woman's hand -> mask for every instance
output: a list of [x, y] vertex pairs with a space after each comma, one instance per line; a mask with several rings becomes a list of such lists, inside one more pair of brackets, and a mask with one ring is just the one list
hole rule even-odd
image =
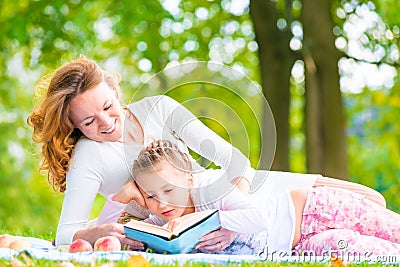
[[77, 231], [74, 236], [73, 240], [79, 239], [83, 239], [89, 241], [93, 245], [98, 238], [105, 236], [114, 236], [118, 238], [121, 242], [122, 248], [126, 248], [128, 250], [144, 250], [144, 246], [142, 242], [130, 239], [125, 237], [124, 233], [124, 229], [122, 224], [114, 223], [106, 224], [101, 225], [91, 228]]
[[223, 250], [230, 245], [233, 241], [237, 234], [236, 232], [231, 231], [224, 228], [219, 228], [221, 229], [211, 232], [200, 239], [200, 243], [197, 244], [196, 249], [202, 249], [211, 252], [215, 252]]
[[135, 182], [133, 181], [129, 181], [129, 182], [122, 186], [120, 190], [113, 196], [112, 200], [115, 201], [125, 204], [127, 204], [132, 200], [133, 200], [138, 204], [143, 207], [147, 209], [144, 199]]

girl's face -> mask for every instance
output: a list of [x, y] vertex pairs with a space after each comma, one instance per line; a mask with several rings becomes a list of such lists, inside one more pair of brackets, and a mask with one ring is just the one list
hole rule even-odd
[[71, 100], [69, 108], [69, 114], [70, 118], [73, 123], [75, 128], [79, 128], [82, 133], [88, 138], [100, 142], [113, 142], [121, 140], [122, 134], [122, 108], [116, 96], [116, 92], [112, 89], [104, 82], [76, 96]]
[[136, 180], [148, 208], [152, 213], [166, 221], [177, 218], [194, 211], [192, 201], [190, 195], [190, 189], [193, 183], [192, 175], [189, 173], [183, 172], [175, 168], [165, 160], [156, 165], [156, 169], [142, 172], [137, 175]]

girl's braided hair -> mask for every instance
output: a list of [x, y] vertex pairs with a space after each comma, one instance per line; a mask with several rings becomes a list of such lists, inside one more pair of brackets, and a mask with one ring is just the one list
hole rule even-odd
[[137, 174], [144, 171], [153, 170], [157, 167], [157, 165], [163, 162], [163, 161], [167, 161], [172, 166], [181, 171], [191, 173], [192, 171], [192, 167], [191, 162], [189, 156], [185, 153], [179, 150], [179, 148], [169, 140], [158, 140], [151, 143], [144, 149], [139, 153], [138, 158], [134, 162], [132, 172], [134, 178]]

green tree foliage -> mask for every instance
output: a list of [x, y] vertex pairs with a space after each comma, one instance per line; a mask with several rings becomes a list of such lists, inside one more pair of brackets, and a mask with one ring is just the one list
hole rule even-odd
[[[399, 158], [399, 124], [395, 118], [399, 111], [399, 81], [394, 74], [394, 80], [381, 85], [370, 88], [366, 87], [358, 93], [345, 93], [344, 98], [346, 104], [349, 166], [350, 175], [354, 181], [362, 183], [378, 190], [386, 197], [389, 208], [399, 211], [399, 202], [396, 196], [399, 192], [400, 188], [398, 177], [400, 171]], [[375, 67], [376, 73], [370, 73], [378, 78], [380, 69], [386, 68], [396, 73], [399, 71], [399, 47], [400, 41], [398, 11], [395, 7], [399, 5], [398, 1], [376, 0], [378, 1], [344, 1], [335, 9], [338, 28], [333, 29], [341, 42], [344, 38], [346, 45], [340, 48], [344, 54], [342, 60], [364, 64], [368, 64]], [[364, 20], [366, 16], [372, 17], [376, 16], [364, 30], [356, 40], [346, 32], [346, 28], [350, 27], [359, 21]], [[364, 53], [355, 54], [351, 48], [358, 45]], [[341, 69], [342, 78], [346, 77], [345, 71]]]
[[[0, 108], [0, 147], [3, 151], [0, 169], [1, 176], [0, 185], [3, 191], [0, 197], [0, 225], [4, 226], [3, 231], [24, 232], [34, 229], [36, 233], [55, 232], [62, 201], [62, 195], [51, 190], [46, 181], [46, 174], [38, 174], [39, 150], [31, 140], [32, 130], [26, 126], [26, 119], [33, 106], [34, 100], [34, 87], [41, 75], [50, 74], [56, 67], [83, 54], [98, 61], [103, 68], [120, 73], [123, 80], [121, 85], [127, 102], [136, 93], [136, 89], [153, 74], [161, 70], [172, 62], [184, 62], [191, 59], [202, 60], [215, 60], [242, 70], [253, 79], [257, 77], [257, 59], [255, 52], [257, 48], [251, 23], [248, 18], [248, 7], [238, 11], [230, 10], [230, 1], [220, 2], [186, 1], [175, 6], [168, 5], [167, 1], [121, 1], [117, 4], [111, 1], [10, 1], [0, 0], [1, 47], [0, 68], [2, 75], [0, 82], [1, 97]], [[198, 97], [213, 90], [205, 86], [199, 90], [186, 89], [174, 92], [176, 99], [187, 99], [190, 95]], [[164, 93], [163, 86], [159, 88], [151, 88], [142, 96]], [[215, 129], [223, 135], [226, 130], [216, 124]], [[256, 137], [251, 144], [256, 151], [258, 146]], [[249, 155], [257, 161], [257, 151]], [[100, 207], [103, 200], [99, 198], [95, 205]], [[254, 100], [251, 106], [257, 106], [258, 100]], [[223, 97], [221, 91], [213, 94]], [[220, 114], [228, 120], [227, 115]]]
[[400, 192], [400, 184], [398, 178], [400, 174], [399, 159], [400, 161], [400, 125], [394, 121], [400, 111], [400, 87], [397, 85], [390, 90], [382, 90], [374, 91], [367, 88], [359, 95], [347, 95], [349, 120], [349, 140], [350, 144], [348, 153], [352, 160], [351, 171], [355, 182], [360, 182], [378, 190], [384, 194], [387, 200], [387, 206], [392, 209], [397, 211], [400, 204], [398, 196]]

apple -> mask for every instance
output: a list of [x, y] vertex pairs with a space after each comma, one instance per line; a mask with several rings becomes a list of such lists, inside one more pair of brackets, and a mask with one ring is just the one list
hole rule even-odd
[[4, 235], [0, 235], [0, 248], [9, 248], [11, 242], [12, 242], [16, 240], [16, 237], [8, 234], [2, 234]]
[[9, 248], [10, 248], [14, 250], [19, 251], [25, 249], [27, 249], [32, 247], [31, 243], [27, 240], [23, 238], [18, 238], [16, 239], [10, 243]]
[[88, 241], [81, 239], [77, 239], [73, 241], [69, 248], [69, 252], [73, 253], [78, 252], [88, 252], [93, 251], [92, 245]]
[[94, 245], [94, 250], [97, 251], [110, 251], [108, 252], [115, 251], [120, 251], [121, 249], [121, 244], [118, 238], [114, 236], [105, 236], [96, 240], [95, 244]]

